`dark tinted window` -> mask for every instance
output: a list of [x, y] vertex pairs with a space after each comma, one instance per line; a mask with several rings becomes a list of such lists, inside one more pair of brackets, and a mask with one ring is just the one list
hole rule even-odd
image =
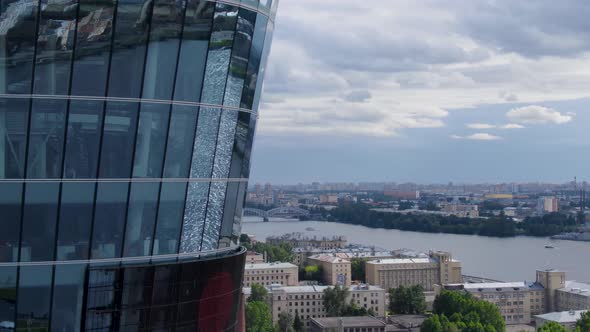
[[77, 30], [72, 82], [72, 94], [86, 96], [104, 96], [106, 86], [111, 39], [115, 6], [113, 0], [80, 0], [79, 16]]
[[76, 101], [71, 101], [68, 119], [64, 165], [64, 172], [63, 176], [66, 178], [95, 178], [97, 175], [99, 147], [102, 127], [103, 102], [91, 101]]
[[48, 331], [49, 327], [49, 319], [51, 298], [52, 266], [20, 266], [18, 295], [17, 318], [16, 329], [20, 331], [26, 331], [33, 327], [38, 331]]
[[4, 22], [0, 31], [0, 39], [2, 47], [0, 47], [0, 93], [12, 93], [27, 94], [31, 92], [31, 88], [33, 61], [36, 37], [36, 32], [38, 12], [38, 3], [35, 1], [17, 0], [0, 0], [0, 22]]
[[119, 289], [120, 275], [119, 270], [89, 270], [88, 275], [88, 281], [87, 300], [86, 309], [87, 307], [85, 326], [87, 331], [114, 331], [113, 323], [118, 314], [118, 309], [117, 302], [120, 302], [120, 293], [114, 290]]
[[184, 178], [188, 177], [194, 141], [196, 121], [198, 113], [198, 107], [193, 106], [173, 105], [170, 121], [170, 127], [168, 133], [168, 140], [167, 144], [164, 171], [163, 177], [168, 178]]
[[53, 289], [53, 300], [51, 322], [51, 331], [57, 331], [72, 332], [79, 331], [81, 327], [85, 277], [86, 265], [59, 265], [55, 267], [55, 279]]
[[132, 183], [129, 201], [127, 219], [127, 225], [125, 231], [125, 239], [124, 256], [149, 256], [151, 252], [158, 198], [160, 183], [138, 183]]
[[122, 331], [136, 331], [148, 327], [149, 321], [149, 315], [152, 297], [153, 277], [153, 268], [147, 268], [128, 268], [123, 271], [123, 282], [121, 302], [122, 309], [119, 330]]
[[128, 183], [99, 183], [97, 191], [95, 215], [93, 231], [91, 258], [95, 259], [120, 257], [126, 214], [126, 208], [128, 189]]
[[17, 267], [0, 267], [0, 322], [15, 323], [16, 307], [16, 296], [17, 292], [16, 288], [17, 280]]
[[24, 166], [26, 151], [26, 146], [28, 127], [28, 121], [29, 107], [30, 103], [28, 99], [0, 99], [0, 178], [24, 178]]
[[117, 6], [117, 20], [115, 29], [110, 74], [108, 95], [115, 97], [127, 97], [136, 98], [140, 96], [141, 86], [143, 79], [146, 46], [153, 1], [147, 0], [142, 1], [130, 0], [119, 0]]
[[59, 183], [28, 183], [25, 187], [25, 208], [23, 213], [22, 238], [20, 258], [21, 261], [49, 261], [53, 260], [53, 255], [55, 240], [56, 225], [59, 195]]
[[258, 14], [257, 16], [253, 38], [251, 44], [251, 49], [249, 53], [249, 58], [245, 81], [244, 90], [241, 103], [241, 107], [251, 109], [253, 104], [255, 91], [258, 79], [258, 75], [265, 38], [266, 30], [268, 22], [268, 18], [264, 15]]
[[0, 224], [2, 225], [2, 229], [0, 232], [0, 262], [13, 262], [18, 260], [19, 241], [21, 218], [21, 205], [23, 185], [18, 183], [2, 183], [0, 186]]
[[178, 245], [181, 227], [183, 219], [183, 213], [185, 197], [187, 187], [187, 183], [162, 183], [162, 187], [160, 196], [157, 223], [153, 254], [158, 255], [173, 254], [178, 252]]
[[100, 171], [99, 173], [101, 178], [127, 178], [131, 177], [132, 160], [135, 143], [138, 109], [138, 104], [134, 103], [109, 102], [106, 109], [100, 163]]
[[76, 23], [77, 1], [73, 0], [59, 1], [41, 0], [41, 9], [37, 41], [34, 88], [34, 93], [39, 94], [51, 94], [64, 95], [68, 94], [70, 75], [70, 68]]
[[57, 249], [57, 260], [80, 260], [88, 258], [90, 235], [92, 227], [93, 208], [95, 189], [95, 183], [62, 183], [61, 204], [59, 219]]
[[67, 102], [64, 100], [47, 100], [35, 99], [32, 104], [31, 122], [29, 134], [29, 143], [27, 163], [27, 178], [37, 178], [41, 179], [61, 177], [65, 128], [65, 119]]
[[161, 104], [142, 104], [139, 120], [139, 126], [137, 132], [135, 155], [133, 171], [133, 177], [144, 177], [161, 178], [166, 140], [168, 129], [169, 112], [170, 106]]

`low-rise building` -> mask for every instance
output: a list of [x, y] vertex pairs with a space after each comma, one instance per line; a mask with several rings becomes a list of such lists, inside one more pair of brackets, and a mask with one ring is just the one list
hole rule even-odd
[[293, 247], [327, 249], [344, 248], [346, 245], [347, 241], [344, 236], [334, 236], [330, 237], [324, 236], [320, 237], [316, 236], [308, 236], [300, 232], [295, 232], [293, 233], [285, 234], [281, 236], [271, 236], [267, 237], [266, 242], [273, 245], [279, 245], [283, 243], [288, 243]]
[[569, 311], [553, 312], [545, 314], [539, 315], [534, 316], [535, 324], [537, 328], [539, 328], [548, 322], [554, 322], [559, 324], [563, 326], [569, 330], [573, 330], [575, 326], [577, 321], [581, 318], [582, 313], [589, 311], [587, 310], [579, 310], [575, 311], [571, 310]]
[[264, 263], [265, 261], [264, 255], [263, 254], [252, 251], [248, 251], [246, 255], [246, 264], [255, 264]]
[[472, 204], [448, 204], [442, 208], [442, 211], [458, 217], [465, 218], [478, 218], [479, 214], [478, 205]]
[[[310, 320], [313, 318], [321, 318], [326, 317], [326, 313], [323, 300], [324, 294], [324, 290], [334, 286], [301, 286], [287, 287], [275, 285], [267, 286], [269, 293], [269, 298], [272, 316], [274, 324], [278, 322], [278, 317], [281, 312], [288, 312], [294, 316], [297, 314], [303, 321], [306, 327], [310, 327]], [[385, 315], [386, 301], [386, 291], [379, 287], [366, 285], [355, 285], [349, 288], [348, 297], [345, 303], [350, 303], [351, 301], [360, 307], [373, 310], [375, 315], [380, 317]], [[251, 293], [251, 288], [244, 288], [243, 292], [246, 300]]]
[[556, 296], [555, 297], [556, 302], [555, 309], [559, 311], [574, 310], [585, 310], [590, 309], [590, 284], [573, 281], [565, 281], [564, 287], [560, 288], [555, 291]]
[[351, 285], [351, 261], [345, 258], [341, 258], [336, 254], [328, 255], [330, 254], [322, 254], [309, 257], [307, 258], [308, 264], [321, 266], [323, 273], [323, 280], [325, 284], [332, 285], [339, 285], [347, 287]]
[[386, 323], [372, 316], [358, 316], [356, 317], [337, 317], [315, 318], [311, 319], [308, 331], [313, 332], [356, 332], [360, 331], [367, 332], [385, 332], [386, 327]]
[[299, 284], [298, 275], [298, 268], [296, 265], [289, 263], [278, 263], [269, 263], [247, 264], [246, 263], [244, 277], [244, 287], [251, 287], [252, 284], [256, 283], [261, 285], [268, 286], [276, 284], [286, 286], [295, 286]]
[[427, 291], [432, 291], [437, 284], [462, 283], [461, 263], [457, 260], [453, 259], [450, 253], [437, 251], [429, 253], [429, 257], [423, 258], [410, 258], [382, 259], [366, 262], [366, 282], [387, 289], [402, 286], [407, 286], [420, 285]]

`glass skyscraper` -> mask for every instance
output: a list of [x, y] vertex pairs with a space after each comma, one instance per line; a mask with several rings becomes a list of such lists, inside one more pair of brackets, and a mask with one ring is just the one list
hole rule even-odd
[[232, 331], [236, 329], [245, 256], [238, 244], [243, 203], [249, 174], [249, 163], [266, 61], [270, 47], [277, 0], [0, 0], [0, 331]]

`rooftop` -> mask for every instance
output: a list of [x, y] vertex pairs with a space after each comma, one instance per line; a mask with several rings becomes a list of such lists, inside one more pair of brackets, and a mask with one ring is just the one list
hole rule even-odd
[[392, 258], [388, 259], [382, 259], [374, 260], [367, 263], [374, 264], [412, 264], [410, 263], [416, 264], [420, 264], [435, 263], [437, 262], [433, 259], [429, 258]]
[[337, 328], [340, 324], [344, 327], [350, 328], [359, 327], [359, 328], [366, 327], [385, 327], [386, 323], [371, 316], [357, 316], [353, 317], [336, 317], [314, 318], [311, 319], [318, 325], [324, 328]]
[[586, 312], [589, 310], [581, 310], [575, 311], [571, 311], [555, 312], [539, 315], [533, 316], [536, 318], [540, 318], [549, 321], [560, 323], [573, 323], [581, 318], [581, 314]]
[[309, 257], [308, 259], [313, 259], [326, 262], [337, 263], [350, 263], [350, 261], [345, 257], [341, 257], [341, 255], [339, 254], [317, 254], [319, 255], [314, 255]]
[[558, 290], [564, 292], [577, 294], [583, 296], [590, 297], [590, 284], [573, 281], [566, 281], [565, 283], [565, 287]]
[[297, 268], [297, 266], [291, 263], [273, 262], [275, 263], [262, 263], [246, 264], [245, 267], [246, 270], [264, 269], [279, 268]]
[[[282, 291], [286, 293], [319, 293], [323, 292], [326, 288], [331, 288], [334, 286], [320, 286], [316, 285], [296, 286], [282, 286], [278, 284], [276, 285], [272, 285], [269, 287], [269, 292], [278, 291]], [[354, 285], [349, 288], [350, 291], [364, 291], [362, 290], [371, 291], [382, 291], [383, 289], [377, 286], [362, 284], [364, 285]], [[250, 294], [251, 288], [247, 287], [243, 287], [243, 294]]]

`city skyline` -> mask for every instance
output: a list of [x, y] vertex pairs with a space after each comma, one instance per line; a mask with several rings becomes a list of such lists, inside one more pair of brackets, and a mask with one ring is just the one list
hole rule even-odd
[[585, 166], [590, 160], [585, 154], [590, 136], [584, 124], [590, 121], [589, 74], [590, 26], [584, 14], [590, 6], [582, 1], [524, 3], [511, 1], [478, 2], [462, 1], [445, 4], [429, 1], [377, 1], [369, 3], [330, 0], [321, 2], [303, 1], [284, 1], [278, 14], [275, 44], [270, 56], [266, 93], [262, 105], [256, 145], [253, 156], [252, 181], [283, 183], [322, 181], [396, 181], [453, 182], [568, 181], [574, 177], [584, 178]]

